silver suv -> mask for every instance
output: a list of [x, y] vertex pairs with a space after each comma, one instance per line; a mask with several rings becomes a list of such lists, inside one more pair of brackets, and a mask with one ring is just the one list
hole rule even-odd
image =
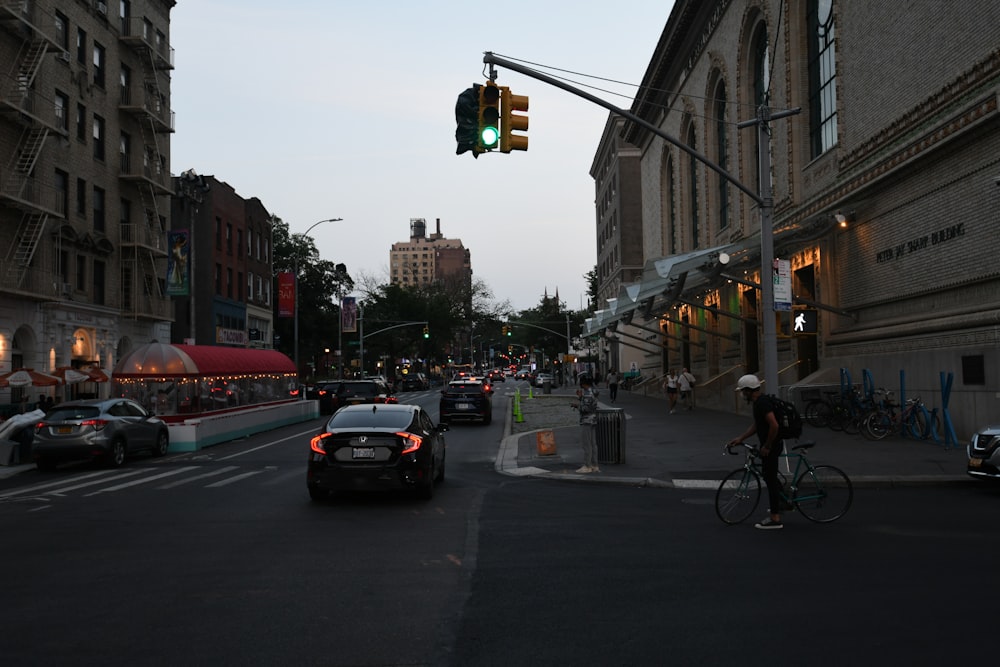
[[134, 401], [124, 398], [112, 398], [101, 400], [83, 400], [61, 403], [54, 408], [37, 424], [32, 444], [32, 457], [40, 470], [53, 470], [60, 462], [94, 459], [100, 459], [112, 468], [123, 465], [127, 457], [139, 451], [149, 451], [154, 456], [163, 456], [168, 452], [169, 436], [167, 424]]

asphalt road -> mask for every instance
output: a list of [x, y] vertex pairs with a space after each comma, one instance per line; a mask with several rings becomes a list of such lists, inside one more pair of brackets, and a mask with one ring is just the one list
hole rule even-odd
[[[303, 475], [308, 435], [322, 423], [295, 426], [190, 454], [134, 461], [118, 472], [85, 466], [0, 480], [0, 523], [4, 531], [0, 650], [3, 665], [464, 665], [759, 664], [967, 663], [990, 655], [990, 622], [999, 588], [989, 570], [1000, 536], [994, 529], [1000, 491], [988, 485], [857, 490], [852, 511], [835, 525], [816, 525], [790, 514], [782, 532], [725, 526], [714, 516], [711, 491], [588, 484], [501, 476], [492, 469], [503, 427], [499, 418], [491, 426], [455, 425], [449, 433], [446, 480], [430, 503], [402, 495], [354, 496], [327, 505], [309, 502]], [[402, 394], [435, 411], [436, 393]]]

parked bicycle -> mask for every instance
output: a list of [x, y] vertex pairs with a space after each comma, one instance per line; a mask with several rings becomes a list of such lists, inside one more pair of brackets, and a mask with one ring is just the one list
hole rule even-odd
[[898, 406], [890, 401], [882, 408], [868, 415], [863, 425], [863, 429], [868, 437], [875, 439], [881, 439], [894, 434], [903, 434], [916, 439], [925, 439], [941, 433], [940, 420], [937, 407], [929, 411], [920, 398], [907, 399], [905, 408], [900, 412]]
[[[791, 486], [787, 484], [784, 475], [780, 475], [783, 487], [782, 498], [789, 503], [807, 519], [819, 523], [829, 523], [842, 517], [850, 508], [853, 498], [853, 487], [847, 475], [841, 469], [828, 465], [812, 466], [804, 452], [813, 447], [815, 442], [804, 442], [792, 447], [792, 451], [780, 456], [787, 459], [795, 459]], [[746, 442], [738, 445], [725, 445], [725, 452], [731, 455], [739, 455], [733, 448], [743, 446], [746, 458], [743, 466], [733, 471], [723, 479], [716, 493], [715, 506], [718, 517], [727, 524], [734, 525], [746, 520], [757, 508], [761, 496], [762, 476], [761, 462], [757, 448]]]

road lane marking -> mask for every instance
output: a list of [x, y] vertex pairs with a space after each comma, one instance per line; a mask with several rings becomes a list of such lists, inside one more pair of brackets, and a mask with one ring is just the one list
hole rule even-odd
[[238, 469], [238, 466], [225, 466], [223, 468], [169, 483], [164, 485], [158, 486], [157, 489], [168, 489], [199, 480], [223, 474]]
[[196, 468], [196, 466], [186, 466], [170, 471], [144, 478], [127, 482], [98, 490], [84, 495], [88, 497], [102, 493], [113, 492], [123, 489], [148, 483], [156, 480], [185, 472]]

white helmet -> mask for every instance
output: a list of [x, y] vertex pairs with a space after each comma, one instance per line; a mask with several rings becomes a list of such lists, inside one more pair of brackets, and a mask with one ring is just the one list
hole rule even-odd
[[737, 392], [741, 391], [745, 389], [755, 390], [759, 389], [762, 383], [754, 374], [746, 374], [739, 378], [736, 389]]

